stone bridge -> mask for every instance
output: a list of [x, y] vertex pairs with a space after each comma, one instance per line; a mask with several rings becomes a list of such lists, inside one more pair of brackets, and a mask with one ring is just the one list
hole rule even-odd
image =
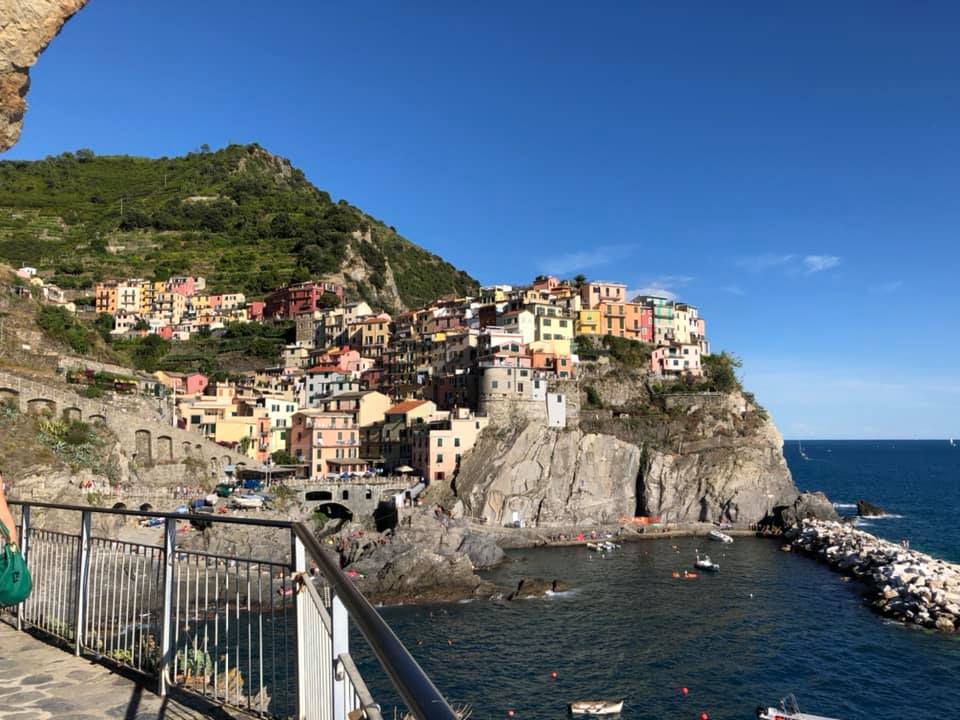
[[0, 402], [12, 402], [22, 413], [48, 414], [52, 416], [105, 424], [117, 437], [126, 453], [140, 465], [181, 462], [189, 457], [205, 461], [218, 476], [224, 465], [233, 464], [237, 454], [194, 433], [167, 425], [98, 400], [87, 399], [54, 384], [37, 382], [0, 370]]
[[382, 505], [394, 505], [401, 507], [407, 492], [411, 493], [410, 497], [415, 498], [421, 487], [414, 478], [398, 476], [394, 477], [352, 478], [348, 480], [332, 481], [321, 480], [313, 481], [306, 481], [298, 486], [298, 501], [311, 512], [322, 510], [330, 517], [344, 517], [343, 510], [348, 511], [351, 517], [373, 516]]

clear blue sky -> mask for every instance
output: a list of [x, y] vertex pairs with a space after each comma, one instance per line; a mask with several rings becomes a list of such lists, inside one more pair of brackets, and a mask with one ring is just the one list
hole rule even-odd
[[36, 158], [86, 146], [102, 154], [176, 155], [200, 146], [255, 141], [295, 162], [320, 187], [352, 202], [486, 282], [521, 282], [542, 271], [620, 280], [635, 288], [662, 288], [702, 308], [715, 349], [728, 349], [743, 357], [745, 382], [770, 409], [786, 437], [959, 437], [958, 300], [960, 205], [960, 10], [952, 3], [773, 3], [576, 3], [346, 3], [92, 0], [65, 28], [35, 68], [23, 139], [7, 158]]

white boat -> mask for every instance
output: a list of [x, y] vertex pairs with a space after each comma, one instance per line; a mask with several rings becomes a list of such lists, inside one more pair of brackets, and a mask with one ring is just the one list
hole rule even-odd
[[955, 446], [955, 442], [953, 438], [951, 438], [950, 437], [949, 442], [951, 446]]
[[590, 542], [586, 543], [586, 547], [591, 550], [597, 552], [606, 552], [618, 549], [622, 546], [608, 541], [595, 542]]
[[720, 565], [711, 561], [710, 555], [704, 555], [702, 556], [697, 553], [695, 562], [694, 564], [697, 569], [706, 571], [717, 572], [720, 570]]
[[708, 534], [709, 539], [715, 541], [721, 542], [726, 544], [733, 543], [733, 539], [731, 536], [717, 530], [711, 530]]
[[590, 700], [574, 701], [569, 704], [569, 710], [572, 715], [588, 715], [592, 716], [611, 715], [621, 714], [625, 700], [620, 700]]
[[779, 707], [757, 708], [756, 713], [757, 720], [840, 720], [833, 718], [801, 712], [794, 696], [791, 694], [785, 698], [781, 699]]
[[232, 495], [231, 500], [234, 507], [249, 509], [258, 509], [262, 508], [264, 501], [263, 497], [259, 495], [250, 494]]

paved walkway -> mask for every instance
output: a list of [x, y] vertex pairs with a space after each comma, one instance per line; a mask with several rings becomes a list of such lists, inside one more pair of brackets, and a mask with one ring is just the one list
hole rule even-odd
[[228, 713], [219, 708], [193, 708], [185, 703], [195, 704], [188, 698], [161, 698], [153, 693], [155, 683], [143, 685], [108, 668], [43, 642], [26, 633], [18, 632], [4, 622], [0, 622], [0, 719], [5, 720], [197, 720], [201, 718], [249, 718], [242, 713]]

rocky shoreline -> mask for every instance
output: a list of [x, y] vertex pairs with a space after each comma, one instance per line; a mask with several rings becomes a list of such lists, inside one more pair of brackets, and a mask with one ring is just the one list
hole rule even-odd
[[948, 633], [960, 631], [960, 566], [876, 537], [849, 524], [831, 521], [803, 520], [801, 524], [785, 534], [792, 548], [816, 557], [840, 572], [848, 573], [865, 583], [872, 606], [878, 613], [907, 624]]

